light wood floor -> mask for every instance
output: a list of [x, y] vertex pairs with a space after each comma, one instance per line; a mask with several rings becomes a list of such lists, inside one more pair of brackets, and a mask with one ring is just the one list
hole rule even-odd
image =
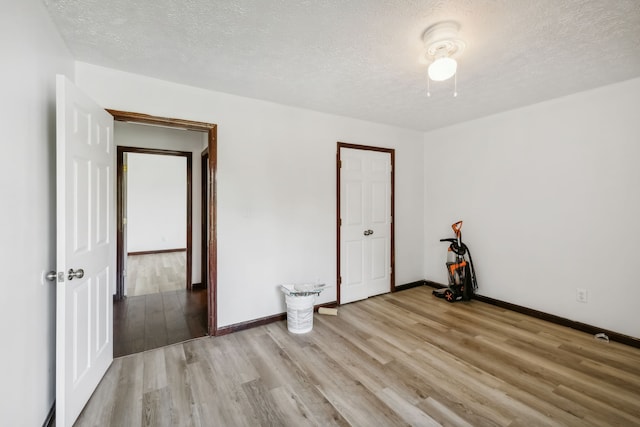
[[186, 251], [138, 255], [129, 255], [127, 258], [127, 280], [126, 284], [127, 288], [126, 296], [137, 296], [186, 289]]
[[431, 296], [431, 288], [421, 287], [341, 306], [337, 317], [315, 315], [313, 332], [298, 336], [289, 334], [283, 321], [220, 337], [208, 337], [116, 359], [78, 420], [77, 425], [222, 426], [270, 426], [343, 425], [366, 426], [414, 425], [477, 426], [534, 426], [553, 425], [576, 426], [640, 425], [640, 350], [613, 342], [606, 343], [595, 340], [593, 336], [475, 301], [451, 304]]

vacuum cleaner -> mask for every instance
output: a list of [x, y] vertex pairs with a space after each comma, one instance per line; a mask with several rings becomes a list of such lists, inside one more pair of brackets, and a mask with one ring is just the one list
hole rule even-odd
[[461, 231], [463, 221], [458, 221], [451, 226], [455, 234], [456, 238], [448, 238], [440, 239], [441, 242], [449, 242], [446, 266], [448, 274], [448, 286], [441, 289], [434, 290], [433, 294], [439, 298], [443, 298], [452, 303], [460, 300], [465, 301], [471, 300], [477, 288], [477, 283], [475, 271], [472, 260], [471, 254], [467, 246], [462, 242]]

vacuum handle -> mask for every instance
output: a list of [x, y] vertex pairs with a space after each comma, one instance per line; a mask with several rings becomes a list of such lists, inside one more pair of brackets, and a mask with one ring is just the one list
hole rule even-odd
[[455, 238], [444, 238], [439, 240], [441, 241], [439, 242], [448, 242], [452, 243], [457, 241], [457, 239]]

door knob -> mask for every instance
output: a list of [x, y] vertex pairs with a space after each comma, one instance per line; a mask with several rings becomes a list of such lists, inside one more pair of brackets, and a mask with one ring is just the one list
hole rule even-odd
[[372, 230], [368, 230], [368, 234], [370, 235], [374, 234], [374, 231]]
[[374, 233], [373, 230], [365, 230], [363, 234], [365, 235], [363, 236], [368, 236]]
[[75, 272], [73, 269], [69, 269], [68, 274], [68, 280], [73, 280], [74, 278], [81, 279], [84, 275], [84, 270], [82, 269], [77, 269]]

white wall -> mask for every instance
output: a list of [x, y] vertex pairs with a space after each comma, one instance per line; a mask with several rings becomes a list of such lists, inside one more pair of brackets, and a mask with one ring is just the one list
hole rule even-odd
[[396, 148], [396, 283], [401, 284], [423, 279], [423, 137], [422, 133], [190, 87], [78, 62], [76, 68], [78, 85], [104, 107], [218, 124], [217, 222], [218, 260], [218, 324], [223, 326], [284, 312], [284, 299], [277, 287], [281, 283], [318, 281], [333, 286], [316, 301], [320, 303], [336, 300], [336, 141]]
[[[192, 283], [201, 283], [201, 246], [200, 241], [201, 229], [201, 153], [206, 148], [207, 136], [205, 132], [188, 131], [116, 121], [114, 125], [114, 140], [117, 146], [144, 148], [151, 148], [168, 150], [192, 152]], [[187, 247], [185, 242], [182, 247]]]
[[18, 425], [33, 426], [42, 425], [55, 398], [55, 284], [49, 282], [41, 283], [41, 273], [55, 268], [55, 73], [63, 73], [73, 80], [74, 71], [72, 59], [39, 0], [5, 2], [0, 19], [0, 51], [3, 55], [0, 70], [0, 111], [3, 153], [0, 157], [0, 242], [0, 255], [2, 275], [2, 296], [0, 300], [0, 335], [3, 341], [0, 369], [0, 423], [4, 425]]
[[134, 252], [186, 248], [187, 209], [186, 204], [187, 196], [186, 185], [187, 161], [186, 157], [137, 153], [127, 153], [127, 252]]
[[[640, 277], [637, 267], [640, 256], [640, 112], [640, 78], [427, 133], [425, 139], [425, 277], [446, 284], [444, 263], [446, 246], [437, 239], [453, 235], [448, 225], [459, 219], [464, 220], [463, 238], [471, 249], [478, 274], [480, 294], [640, 338]], [[576, 287], [588, 290], [588, 303], [576, 302]]]

